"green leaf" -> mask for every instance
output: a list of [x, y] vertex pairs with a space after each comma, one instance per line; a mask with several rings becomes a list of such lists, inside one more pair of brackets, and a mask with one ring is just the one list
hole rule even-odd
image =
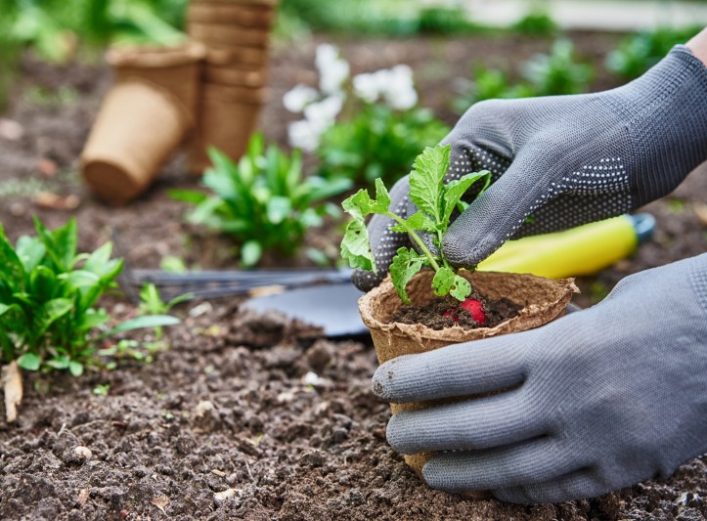
[[418, 209], [439, 221], [441, 214], [440, 208], [441, 196], [444, 185], [444, 181], [449, 165], [451, 149], [449, 145], [433, 147], [427, 147], [416, 159], [409, 177], [410, 189], [409, 196], [416, 205]]
[[33, 298], [38, 302], [45, 302], [51, 300], [54, 296], [60, 285], [55, 274], [52, 270], [45, 266], [40, 265], [33, 270], [30, 276], [30, 286]]
[[362, 219], [371, 214], [386, 214], [391, 203], [390, 196], [386, 188], [381, 179], [376, 179], [375, 183], [376, 191], [375, 199], [372, 199], [366, 189], [361, 189], [353, 195], [346, 199], [342, 204], [343, 209], [348, 213], [355, 218]]
[[36, 216], [34, 220], [36, 230], [46, 249], [47, 254], [61, 271], [66, 271], [70, 270], [76, 257], [77, 237], [76, 219], [70, 218], [65, 225], [50, 232]]
[[16, 246], [16, 252], [18, 257], [22, 263], [27, 273], [29, 273], [37, 267], [46, 253], [46, 249], [41, 240], [36, 237], [23, 236], [18, 239]]
[[179, 319], [170, 315], [148, 315], [146, 316], [142, 316], [123, 322], [106, 333], [104, 336], [111, 336], [120, 333], [143, 328], [151, 328], [176, 325], [180, 323]]
[[279, 224], [287, 218], [292, 210], [291, 200], [286, 197], [278, 196], [274, 196], [268, 200], [266, 204], [266, 211], [268, 219], [271, 223], [276, 225]]
[[410, 304], [410, 300], [407, 291], [407, 285], [414, 275], [421, 270], [427, 259], [411, 249], [404, 247], [400, 247], [397, 251], [396, 255], [393, 259], [389, 269], [390, 276], [397, 293], [404, 304]]
[[193, 204], [199, 204], [203, 202], [208, 199], [208, 195], [202, 192], [194, 190], [180, 189], [173, 189], [168, 191], [168, 195], [174, 200], [188, 203]]
[[78, 377], [82, 375], [84, 371], [84, 366], [80, 363], [73, 360], [69, 362], [69, 366], [68, 367], [69, 371], [74, 377]]
[[16, 289], [20, 289], [24, 287], [25, 269], [20, 259], [6, 237], [4, 231], [0, 225], [0, 279], [5, 280], [9, 287]]
[[26, 353], [21, 356], [17, 359], [18, 366], [25, 370], [32, 371], [37, 371], [41, 364], [41, 359], [37, 354], [33, 353]]
[[64, 370], [69, 368], [71, 363], [70, 358], [66, 355], [59, 355], [47, 361], [46, 365], [58, 370]]
[[454, 279], [454, 284], [450, 292], [453, 297], [460, 301], [464, 301], [471, 293], [472, 289], [469, 281], [465, 278], [455, 274]]
[[248, 266], [248, 267], [256, 265], [260, 259], [263, 253], [261, 244], [253, 240], [245, 243], [241, 248], [241, 262], [244, 266]]
[[353, 269], [359, 269], [376, 272], [376, 268], [371, 249], [367, 229], [365, 223], [360, 219], [353, 219], [347, 224], [340, 248], [341, 256], [348, 264]]
[[446, 296], [450, 292], [455, 281], [455, 274], [453, 270], [447, 267], [441, 267], [435, 274], [432, 281], [432, 287], [435, 294], [441, 297]]
[[473, 184], [480, 180], [484, 180], [485, 184], [480, 193], [483, 193], [490, 183], [491, 175], [489, 171], [484, 170], [479, 172], [467, 174], [456, 180], [450, 182], [445, 185], [443, 195], [443, 203], [444, 213], [442, 217], [442, 221], [445, 225], [443, 232], [449, 226], [449, 221], [454, 210], [460, 201], [462, 197]]
[[70, 312], [73, 308], [73, 301], [66, 298], [57, 298], [48, 301], [39, 309], [36, 330], [32, 332], [35, 336], [42, 336], [52, 324]]
[[410, 230], [432, 232], [436, 231], [436, 227], [434, 222], [427, 214], [418, 211], [408, 218], [404, 219], [405, 227], [399, 223], [392, 227], [393, 231], [404, 233], [408, 233]]

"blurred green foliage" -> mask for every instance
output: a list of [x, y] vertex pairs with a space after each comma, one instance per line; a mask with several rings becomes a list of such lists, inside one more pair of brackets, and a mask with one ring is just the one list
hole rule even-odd
[[351, 118], [338, 122], [324, 133], [317, 152], [320, 162], [320, 175], [329, 179], [348, 178], [360, 185], [371, 184], [377, 178], [382, 178], [386, 184], [391, 184], [401, 177], [409, 173], [415, 158], [425, 147], [435, 145], [449, 132], [449, 128], [439, 120], [427, 109], [417, 107], [403, 111], [395, 110], [383, 104], [367, 104]]
[[574, 94], [585, 92], [594, 75], [594, 70], [591, 65], [577, 61], [573, 44], [569, 40], [561, 39], [554, 42], [549, 54], [539, 54], [520, 65], [522, 81], [513, 83], [504, 72], [480, 66], [475, 69], [474, 80], [454, 102], [454, 109], [461, 114], [474, 103], [485, 99], [502, 98], [517, 98], [539, 96]]
[[559, 28], [548, 12], [543, 9], [537, 8], [531, 10], [521, 18], [512, 26], [512, 30], [519, 33], [536, 36], [550, 36], [556, 34]]
[[674, 45], [686, 42], [701, 30], [703, 26], [692, 26], [694, 27], [678, 28], [663, 27], [650, 31], [640, 32], [624, 39], [615, 50], [608, 55], [606, 61], [606, 68], [625, 79], [632, 79], [641, 75], [666, 55]]
[[412, 2], [408, 0], [339, 0], [335, 2], [326, 2], [319, 0], [281, 0], [279, 25], [291, 30], [295, 27], [305, 28], [314, 31], [343, 32], [358, 34], [375, 34], [393, 36], [402, 36], [422, 33], [435, 34], [456, 34], [483, 29], [470, 21], [467, 13], [460, 4], [449, 6], [425, 6], [420, 2]]
[[20, 52], [27, 47], [44, 60], [55, 63], [62, 63], [70, 59], [82, 48], [101, 48], [109, 43], [123, 42], [171, 44], [181, 41], [184, 36], [181, 31], [184, 24], [184, 12], [188, 0], [0, 0], [0, 109], [3, 103], [15, 72]]

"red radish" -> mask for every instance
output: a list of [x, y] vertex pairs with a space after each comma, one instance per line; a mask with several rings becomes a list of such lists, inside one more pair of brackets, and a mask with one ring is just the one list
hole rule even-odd
[[480, 300], [473, 298], [468, 298], [459, 305], [467, 311], [475, 322], [479, 325], [483, 326], [486, 322], [486, 317], [484, 309], [483, 304]]

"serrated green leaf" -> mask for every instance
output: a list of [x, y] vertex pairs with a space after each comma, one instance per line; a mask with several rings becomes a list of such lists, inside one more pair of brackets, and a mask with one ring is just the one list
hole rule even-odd
[[455, 274], [454, 279], [454, 283], [452, 288], [450, 291], [450, 295], [460, 301], [464, 301], [471, 293], [472, 289], [469, 281], [465, 278]]
[[435, 274], [432, 281], [432, 287], [435, 294], [441, 297], [448, 295], [455, 281], [455, 274], [452, 269], [445, 267], [441, 267]]
[[392, 230], [401, 233], [407, 233], [411, 230], [418, 231], [432, 232], [436, 231], [436, 227], [434, 221], [425, 213], [418, 211], [408, 218], [404, 219], [405, 225], [398, 223], [393, 226]]
[[409, 248], [402, 247], [397, 250], [396, 256], [393, 259], [389, 269], [392, 282], [398, 295], [404, 304], [410, 304], [410, 300], [407, 291], [407, 285], [414, 275], [420, 271], [426, 262], [426, 258]]
[[41, 364], [41, 359], [37, 354], [33, 353], [26, 353], [21, 356], [17, 359], [18, 366], [25, 370], [32, 371], [37, 371]]
[[451, 147], [447, 145], [439, 145], [435, 147], [427, 147], [416, 159], [413, 165], [413, 170], [410, 174], [409, 179], [410, 189], [409, 194], [411, 199], [420, 211], [424, 212], [437, 221], [439, 221], [441, 214], [440, 204], [444, 181], [449, 165]]
[[376, 179], [375, 183], [376, 191], [375, 199], [371, 198], [367, 190], [361, 189], [353, 195], [346, 199], [342, 204], [343, 209], [353, 217], [357, 219], [362, 219], [371, 214], [386, 214], [391, 203], [390, 196], [386, 188], [381, 179]]
[[376, 272], [376, 268], [371, 249], [367, 229], [365, 223], [360, 219], [353, 219], [347, 224], [340, 248], [341, 256], [348, 264], [353, 269], [359, 269]]
[[471, 173], [467, 174], [456, 180], [450, 182], [445, 185], [443, 195], [443, 206], [444, 212], [442, 217], [442, 221], [445, 225], [444, 231], [446, 231], [452, 214], [463, 196], [472, 185], [479, 181], [484, 181], [485, 185], [480, 192], [481, 193], [487, 188], [490, 182], [491, 176], [489, 171], [484, 170], [479, 172]]

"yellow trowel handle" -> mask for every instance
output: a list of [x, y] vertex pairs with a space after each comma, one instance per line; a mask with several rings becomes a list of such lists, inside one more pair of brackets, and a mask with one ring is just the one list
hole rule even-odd
[[559, 232], [533, 236], [507, 242], [498, 250], [478, 266], [478, 270], [518, 273], [528, 273], [553, 278], [593, 274], [630, 255], [643, 240], [649, 239], [655, 226], [655, 219], [650, 214], [640, 214], [633, 216], [625, 215]]

